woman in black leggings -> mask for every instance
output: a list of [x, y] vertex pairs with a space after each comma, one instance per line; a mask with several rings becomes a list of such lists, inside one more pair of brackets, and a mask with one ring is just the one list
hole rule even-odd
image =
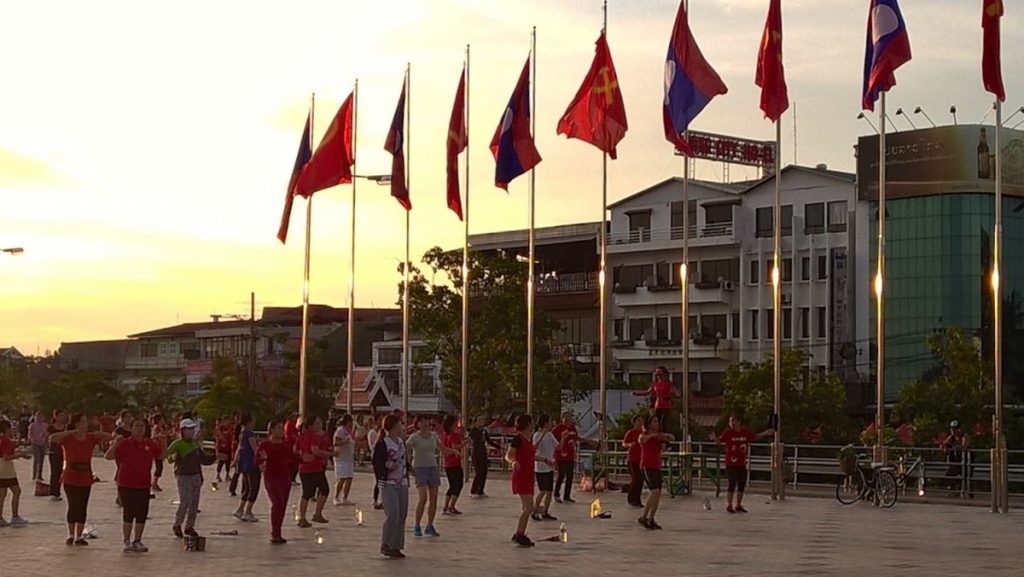
[[145, 437], [146, 423], [143, 419], [135, 419], [131, 425], [131, 437], [118, 437], [105, 454], [106, 460], [116, 460], [118, 464], [117, 484], [119, 500], [122, 505], [123, 537], [124, 552], [144, 553], [149, 550], [141, 541], [149, 511], [151, 480], [151, 472], [155, 460], [163, 458], [166, 448], [166, 438], [161, 435], [155, 439]]
[[94, 448], [98, 445], [112, 440], [112, 436], [102, 432], [88, 433], [88, 421], [83, 414], [74, 414], [71, 421], [72, 428], [50, 436], [50, 443], [62, 447], [65, 463], [63, 477], [64, 491], [67, 497], [68, 510], [67, 514], [68, 536], [65, 544], [81, 546], [88, 545], [82, 536], [87, 516], [88, 503], [94, 478], [91, 467]]

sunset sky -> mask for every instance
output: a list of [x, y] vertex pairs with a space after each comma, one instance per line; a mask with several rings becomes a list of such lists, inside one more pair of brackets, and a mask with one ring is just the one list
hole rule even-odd
[[[61, 342], [115, 338], [180, 322], [207, 320], [211, 313], [247, 313], [250, 290], [262, 307], [300, 305], [304, 203], [298, 202], [287, 247], [275, 239], [283, 198], [312, 91], [316, 93], [316, 141], [358, 77], [360, 96], [357, 157], [359, 174], [389, 173], [391, 157], [382, 150], [407, 61], [412, 65], [410, 157], [413, 259], [432, 246], [460, 247], [462, 226], [445, 205], [444, 156], [447, 123], [467, 43], [472, 45], [470, 141], [472, 232], [525, 228], [527, 224], [527, 178], [514, 181], [507, 194], [493, 186], [494, 163], [487, 146], [528, 52], [531, 25], [538, 28], [537, 146], [544, 159], [537, 169], [538, 227], [600, 219], [600, 153], [588, 145], [556, 136], [555, 126], [589, 67], [601, 22], [600, 0], [426, 0], [222, 1], [36, 0], [0, 2], [0, 50], [4, 80], [0, 95], [0, 248], [25, 247], [22, 256], [0, 255], [0, 347], [14, 345], [29, 355], [56, 349]], [[858, 119], [868, 0], [784, 0], [785, 58], [791, 100], [798, 104], [798, 163], [853, 170], [855, 138], [869, 128]], [[682, 171], [662, 133], [663, 64], [677, 0], [610, 0], [609, 37], [631, 127], [609, 172], [611, 202]], [[973, 0], [903, 0], [914, 58], [897, 73], [899, 83], [890, 96], [890, 109], [922, 107], [939, 123], [950, 123], [948, 107], [957, 104], [960, 122], [979, 122], [992, 98], [981, 88], [980, 2]], [[759, 111], [753, 68], [769, 0], [691, 0], [691, 27], [705, 55], [729, 87], [693, 124], [694, 129], [770, 140], [775, 132]], [[359, 182], [356, 305], [391, 306], [396, 302], [397, 266], [404, 256], [403, 211], [385, 187]], [[348, 229], [351, 186], [340, 186], [314, 195], [311, 302], [347, 307]], [[1024, 55], [1024, 10], [1009, 1], [1002, 31], [1009, 114], [1024, 103], [1024, 77], [1015, 73]], [[794, 161], [792, 107], [784, 120], [783, 163]], [[697, 178], [721, 179], [721, 165], [698, 163]], [[733, 180], [754, 177], [754, 170], [733, 168]]]

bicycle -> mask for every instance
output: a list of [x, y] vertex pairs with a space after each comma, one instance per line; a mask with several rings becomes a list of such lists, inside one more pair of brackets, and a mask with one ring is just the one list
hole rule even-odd
[[923, 496], [925, 493], [924, 487], [926, 482], [925, 477], [925, 470], [923, 461], [920, 455], [916, 456], [910, 466], [906, 467], [907, 455], [901, 455], [898, 459], [896, 469], [897, 473], [895, 474], [897, 487], [905, 491], [909, 482], [915, 471], [919, 471], [917, 475], [917, 488], [918, 496]]
[[[858, 454], [855, 459], [854, 473], [840, 478], [836, 488], [836, 498], [842, 505], [849, 505], [861, 500], [871, 500], [875, 505], [885, 508], [890, 508], [895, 505], [898, 493], [896, 476], [892, 472], [894, 468], [875, 463], [871, 463], [868, 459], [868, 455]], [[862, 461], [869, 463], [869, 467], [861, 467]], [[872, 473], [870, 477], [864, 473], [866, 469]]]

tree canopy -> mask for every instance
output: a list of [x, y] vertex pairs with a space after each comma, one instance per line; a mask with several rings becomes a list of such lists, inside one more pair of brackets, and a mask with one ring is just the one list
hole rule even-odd
[[[512, 255], [498, 252], [473, 252], [470, 259], [470, 318], [469, 323], [468, 406], [471, 413], [501, 414], [525, 410], [527, 329], [526, 286], [529, 266]], [[413, 362], [436, 358], [441, 360], [441, 377], [445, 397], [459, 407], [461, 403], [461, 381], [462, 255], [435, 247], [426, 252], [422, 261], [429, 273], [416, 268], [410, 271], [411, 330], [425, 342], [424, 357]], [[539, 309], [535, 311], [534, 334], [534, 412], [557, 413], [561, 407], [563, 390], [568, 390], [571, 398], [597, 385], [592, 378], [574, 372], [570, 364], [553, 360], [551, 344], [559, 323]]]

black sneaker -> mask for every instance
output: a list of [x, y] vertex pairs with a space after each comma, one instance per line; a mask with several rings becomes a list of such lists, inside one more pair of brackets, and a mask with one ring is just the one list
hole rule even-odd
[[643, 516], [642, 516], [638, 518], [637, 523], [646, 527], [646, 526], [648, 522], [647, 518]]
[[192, 537], [198, 537], [199, 535], [195, 529], [193, 528], [188, 528], [190, 529], [185, 529], [184, 534], [185, 535]]
[[90, 544], [84, 538], [80, 538], [74, 541], [74, 546], [87, 546]]
[[180, 526], [173, 526], [172, 529], [174, 536], [178, 538], [182, 538], [185, 536], [184, 535]]
[[541, 515], [542, 520], [554, 521], [558, 521], [557, 517], [551, 515], [545, 512], [545, 513]]
[[531, 547], [535, 544], [525, 535], [516, 534], [512, 537], [512, 541], [516, 543], [522, 547]]
[[560, 504], [563, 502], [561, 498], [559, 497], [555, 497], [554, 500], [555, 502]]
[[656, 521], [652, 520], [648, 520], [646, 524], [645, 525], [646, 528], [650, 530], [661, 530], [662, 528]]
[[533, 513], [532, 515], [531, 513], [531, 519], [538, 522], [542, 520], [542, 516], [541, 515], [537, 513]]
[[574, 499], [570, 498], [565, 498], [563, 501], [563, 502], [573, 504], [577, 503], [576, 502]]

